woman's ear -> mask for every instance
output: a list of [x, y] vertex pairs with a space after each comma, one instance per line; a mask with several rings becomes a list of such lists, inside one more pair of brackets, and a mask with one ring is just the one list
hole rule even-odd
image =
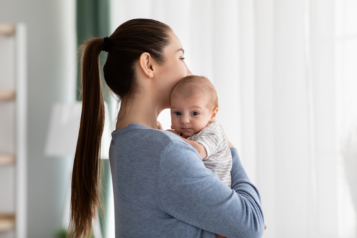
[[154, 76], [154, 61], [150, 54], [148, 53], [142, 53], [139, 59], [139, 64], [142, 72], [149, 78], [153, 78]]
[[218, 112], [219, 108], [220, 107], [217, 107], [213, 109], [211, 117], [209, 121], [211, 123], [215, 121], [216, 121], [216, 116]]

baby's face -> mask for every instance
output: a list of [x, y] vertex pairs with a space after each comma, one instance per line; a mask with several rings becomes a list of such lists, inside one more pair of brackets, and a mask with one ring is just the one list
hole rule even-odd
[[209, 98], [206, 95], [198, 94], [185, 98], [175, 94], [171, 96], [171, 115], [172, 129], [180, 133], [185, 138], [189, 137], [205, 128], [212, 120], [212, 115], [213, 111], [207, 107]]

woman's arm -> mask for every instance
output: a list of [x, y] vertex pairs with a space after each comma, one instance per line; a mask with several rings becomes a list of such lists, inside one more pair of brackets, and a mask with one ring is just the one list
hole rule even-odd
[[174, 217], [187, 223], [213, 233], [228, 237], [238, 237], [253, 238], [262, 236], [264, 229], [264, 219], [261, 207], [259, 192], [249, 180], [242, 166], [235, 148], [231, 148], [232, 157], [233, 157], [231, 174], [232, 176], [232, 190], [217, 178], [219, 177], [205, 167], [194, 149], [182, 141], [172, 141], [165, 149], [162, 153], [160, 159], [160, 169], [159, 190], [162, 209]]

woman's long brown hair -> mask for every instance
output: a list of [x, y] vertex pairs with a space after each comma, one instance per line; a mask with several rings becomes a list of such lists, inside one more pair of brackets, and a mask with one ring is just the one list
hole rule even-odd
[[[97, 207], [102, 205], [99, 198], [98, 192], [100, 185], [100, 151], [101, 141], [104, 125], [104, 102], [101, 88], [101, 84], [99, 62], [99, 56], [103, 48], [103, 38], [94, 38], [81, 45], [80, 49], [82, 53], [81, 64], [82, 90], [82, 110], [79, 133], [73, 167], [71, 194], [71, 209], [69, 231], [66, 236], [77, 238], [83, 236], [88, 237], [92, 229], [92, 218], [96, 218]], [[106, 83], [111, 91], [115, 93], [119, 98], [128, 97], [133, 94], [135, 87], [135, 78], [134, 63], [138, 60], [142, 53], [147, 52], [160, 64], [165, 61], [164, 57], [162, 53], [164, 48], [169, 42], [168, 31], [171, 30], [167, 25], [158, 21], [150, 19], [134, 19], [121, 24], [110, 37], [110, 46], [105, 64], [103, 68], [104, 76]]]
[[70, 227], [71, 234], [73, 233], [72, 237], [81, 237], [82, 233], [86, 238], [89, 234], [92, 227], [92, 217], [96, 217], [96, 210], [97, 206], [102, 206], [99, 199], [98, 192], [100, 181], [100, 151], [101, 141], [104, 124], [104, 102], [101, 87], [99, 67], [99, 56], [103, 46], [103, 39], [92, 39], [81, 46], [82, 56], [82, 64], [81, 68], [82, 82], [82, 110], [79, 133], [73, 168], [72, 179], [71, 210], [71, 224], [75, 227]]

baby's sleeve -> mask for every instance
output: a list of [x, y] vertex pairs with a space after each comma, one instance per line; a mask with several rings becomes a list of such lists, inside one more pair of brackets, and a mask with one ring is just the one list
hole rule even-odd
[[197, 134], [196, 138], [194, 140], [199, 143], [203, 145], [206, 148], [207, 156], [206, 158], [211, 155], [214, 154], [219, 151], [222, 144], [222, 139], [218, 132], [210, 129], [206, 129]]

